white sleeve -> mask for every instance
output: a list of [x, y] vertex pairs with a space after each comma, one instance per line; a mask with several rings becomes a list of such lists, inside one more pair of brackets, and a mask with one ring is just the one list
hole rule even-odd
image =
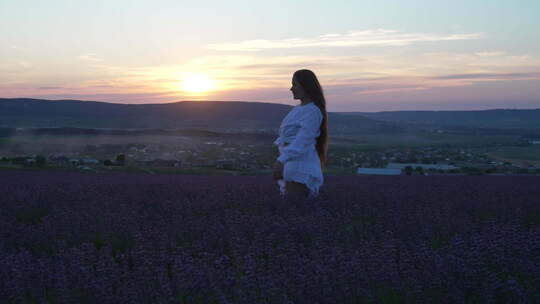
[[315, 109], [304, 114], [300, 119], [300, 128], [294, 140], [287, 146], [283, 148], [280, 155], [277, 160], [284, 164], [289, 160], [293, 160], [305, 154], [308, 150], [309, 146], [313, 143], [317, 136], [323, 119], [322, 115], [319, 109], [315, 107]]

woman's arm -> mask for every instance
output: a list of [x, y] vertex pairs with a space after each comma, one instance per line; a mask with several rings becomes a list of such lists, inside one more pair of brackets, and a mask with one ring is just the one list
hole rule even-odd
[[287, 146], [283, 148], [280, 155], [277, 160], [284, 164], [288, 161], [296, 159], [306, 153], [318, 134], [323, 117], [319, 109], [317, 107], [301, 116], [300, 121], [300, 128], [294, 140]]

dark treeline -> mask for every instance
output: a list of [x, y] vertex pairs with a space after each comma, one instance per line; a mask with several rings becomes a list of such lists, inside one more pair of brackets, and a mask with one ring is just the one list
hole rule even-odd
[[252, 139], [274, 139], [275, 135], [266, 133], [222, 133], [204, 130], [187, 129], [183, 130], [142, 129], [138, 130], [110, 129], [98, 129], [84, 128], [63, 127], [59, 128], [28, 128], [24, 129], [8, 128], [0, 128], [0, 137], [4, 137], [34, 135], [49, 135], [88, 136], [119, 135], [129, 136], [140, 135], [183, 136], [217, 138]]

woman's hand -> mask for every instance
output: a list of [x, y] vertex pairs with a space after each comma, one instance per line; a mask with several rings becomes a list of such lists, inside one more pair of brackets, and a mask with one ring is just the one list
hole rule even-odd
[[280, 161], [276, 161], [274, 165], [273, 172], [273, 178], [274, 180], [278, 180], [283, 179], [283, 165]]

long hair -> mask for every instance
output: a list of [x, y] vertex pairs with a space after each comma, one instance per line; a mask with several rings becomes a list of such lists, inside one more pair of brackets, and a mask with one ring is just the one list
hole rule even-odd
[[320, 134], [316, 141], [316, 149], [320, 159], [321, 164], [321, 168], [325, 168], [327, 162], [328, 140], [328, 117], [326, 109], [326, 102], [322, 88], [315, 74], [310, 70], [302, 69], [297, 71], [293, 74], [293, 78], [302, 86], [307, 95], [321, 111], [323, 118], [320, 128]]

